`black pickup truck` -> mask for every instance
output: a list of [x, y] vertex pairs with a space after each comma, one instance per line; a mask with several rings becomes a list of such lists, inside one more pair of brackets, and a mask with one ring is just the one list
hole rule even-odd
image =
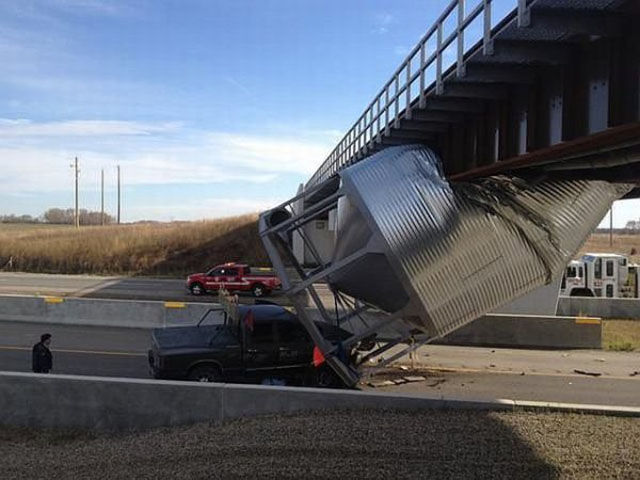
[[[187, 380], [207, 382], [270, 383], [327, 386], [340, 386], [337, 377], [326, 364], [318, 368], [312, 365], [314, 343], [295, 315], [284, 308], [273, 304], [239, 305], [234, 319], [230, 319], [222, 310], [211, 313], [218, 314], [217, 324], [209, 325], [204, 317], [197, 326], [185, 326], [154, 329], [152, 333], [152, 347], [147, 354], [153, 378]], [[323, 322], [316, 323], [326, 339], [336, 341], [348, 338], [351, 333]], [[353, 352], [346, 352], [350, 359]]]

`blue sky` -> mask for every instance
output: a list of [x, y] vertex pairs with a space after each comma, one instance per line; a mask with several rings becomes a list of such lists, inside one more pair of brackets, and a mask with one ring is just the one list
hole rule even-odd
[[[160, 220], [209, 218], [264, 209], [290, 197], [317, 167], [440, 12], [449, 0], [45, 0], [1, 1], [0, 6], [0, 163], [4, 174], [0, 180], [0, 213], [39, 214], [48, 208], [73, 206], [73, 178], [70, 164], [74, 156], [80, 157], [80, 207], [99, 210], [99, 171], [105, 168], [107, 212], [115, 213], [116, 164], [122, 167], [124, 221], [155, 219]], [[614, 217], [616, 224], [640, 216], [637, 202], [620, 202]], [[493, 0], [496, 19], [513, 6], [516, 0]], [[470, 8], [480, 0], [468, 0]]]

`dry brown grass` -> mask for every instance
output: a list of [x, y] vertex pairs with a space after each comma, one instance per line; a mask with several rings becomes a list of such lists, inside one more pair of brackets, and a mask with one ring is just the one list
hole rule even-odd
[[[613, 245], [610, 246], [608, 234], [592, 234], [580, 251], [580, 255], [586, 253], [615, 253], [630, 256], [633, 263], [640, 263], [640, 234], [613, 234]], [[636, 253], [631, 254], [634, 249]]]
[[631, 351], [640, 350], [640, 321], [634, 320], [603, 320], [602, 344], [604, 349], [620, 351]]
[[7, 270], [49, 273], [134, 274], [159, 275], [183, 275], [224, 261], [243, 261], [257, 265], [268, 265], [268, 260], [257, 233], [257, 214], [206, 221], [84, 227], [79, 230], [69, 226], [0, 225], [0, 268]]
[[[0, 269], [44, 273], [64, 273], [174, 275], [180, 276], [209, 266], [227, 261], [243, 261], [257, 265], [268, 265], [269, 261], [257, 234], [257, 214], [206, 221], [83, 227], [78, 230], [71, 226], [20, 224], [0, 224]], [[587, 241], [580, 253], [593, 252], [612, 252], [630, 255], [633, 248], [637, 253], [631, 256], [633, 262], [640, 263], [640, 235], [615, 235], [613, 246], [609, 246], [608, 234], [593, 234]]]

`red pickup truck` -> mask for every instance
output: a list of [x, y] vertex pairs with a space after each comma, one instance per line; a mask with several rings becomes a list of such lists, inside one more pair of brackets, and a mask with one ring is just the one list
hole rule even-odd
[[247, 264], [229, 263], [214, 267], [205, 273], [195, 273], [187, 277], [186, 286], [189, 291], [194, 295], [200, 295], [223, 288], [231, 292], [241, 291], [250, 292], [256, 297], [261, 297], [268, 294], [272, 291], [281, 288], [281, 281], [275, 276], [269, 273], [264, 273], [254, 269], [254, 272]]

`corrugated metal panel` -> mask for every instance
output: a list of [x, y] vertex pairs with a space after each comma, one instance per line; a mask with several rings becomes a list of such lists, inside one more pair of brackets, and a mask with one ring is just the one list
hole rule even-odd
[[558, 275], [606, 213], [613, 201], [626, 193], [631, 187], [599, 181], [545, 181], [532, 186], [516, 178], [491, 177], [480, 183], [450, 185], [441, 175], [439, 158], [421, 144], [389, 148], [343, 171], [341, 175], [345, 192], [370, 224], [370, 228], [384, 239], [389, 261], [410, 297], [414, 324], [431, 335], [441, 336], [508, 302], [545, 284]]

